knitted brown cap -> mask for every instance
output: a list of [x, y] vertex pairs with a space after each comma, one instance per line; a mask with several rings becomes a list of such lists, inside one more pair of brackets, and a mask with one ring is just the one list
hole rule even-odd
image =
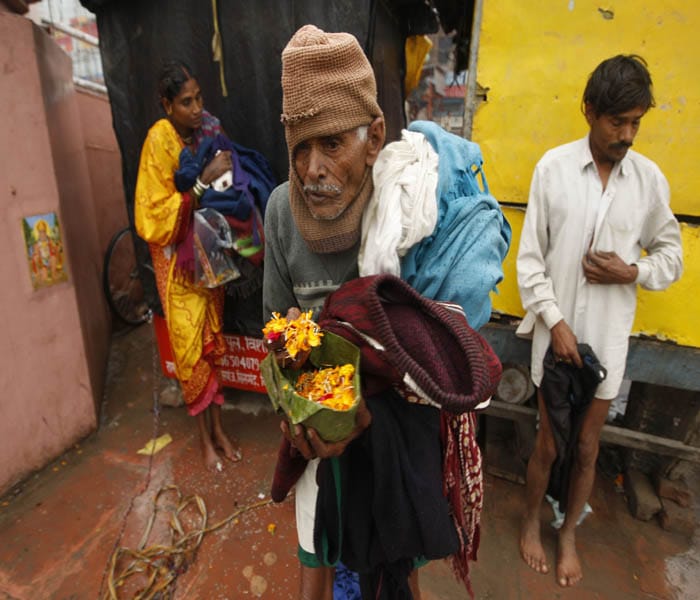
[[356, 38], [349, 33], [327, 33], [312, 25], [305, 25], [296, 32], [282, 52], [282, 72], [283, 110], [281, 119], [285, 126], [285, 133], [290, 155], [296, 145], [310, 138], [335, 134], [368, 124], [383, 114], [377, 102], [377, 92], [374, 74], [371, 66]]
[[334, 253], [349, 249], [359, 240], [362, 215], [373, 189], [371, 173], [367, 170], [358, 194], [342, 214], [332, 221], [317, 220], [311, 214], [305, 202], [302, 190], [303, 185], [294, 168], [293, 151], [298, 144], [312, 138], [338, 134], [370, 123], [383, 114], [376, 100], [377, 92], [373, 70], [356, 38], [349, 33], [327, 33], [312, 25], [305, 25], [294, 34], [282, 53], [283, 113], [280, 120], [284, 123], [289, 157], [290, 203], [291, 211], [299, 232], [313, 253]]

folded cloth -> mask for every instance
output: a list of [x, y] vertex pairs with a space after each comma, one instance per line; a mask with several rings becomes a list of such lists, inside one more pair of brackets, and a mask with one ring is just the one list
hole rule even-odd
[[361, 242], [358, 258], [358, 268], [361, 276], [383, 273], [390, 273], [398, 276], [401, 271], [400, 258], [404, 256], [410, 248], [432, 233], [437, 223], [437, 207], [436, 194], [438, 167], [438, 156], [430, 144], [422, 134], [403, 130], [401, 140], [388, 144], [379, 155], [373, 169], [374, 191], [363, 214]]
[[490, 194], [483, 169], [483, 159], [478, 144], [446, 131], [434, 122], [418, 120], [411, 123], [407, 130], [423, 134], [433, 147], [439, 157], [437, 198], [438, 204], [437, 224], [432, 234], [411, 247], [401, 262], [401, 277], [420, 293], [430, 298], [457, 303], [464, 309], [471, 327], [478, 330], [491, 318], [490, 293], [503, 278], [503, 262], [511, 242], [511, 229], [496, 199]]
[[321, 328], [346, 338], [360, 348], [364, 396], [371, 395], [392, 387], [400, 387], [405, 391], [452, 413], [460, 413], [475, 409], [495, 393], [501, 374], [500, 361], [484, 338], [470, 327], [461, 309], [455, 305], [448, 305], [423, 297], [407, 283], [394, 275], [385, 274], [358, 278], [345, 283], [327, 297], [319, 318]]
[[[500, 361], [484, 338], [470, 327], [460, 307], [424, 298], [406, 282], [396, 276], [385, 274], [358, 278], [344, 284], [328, 296], [319, 317], [320, 327], [349, 339], [360, 348], [364, 397], [385, 396], [387, 391], [396, 390], [402, 395], [405, 409], [407, 399], [441, 408], [441, 429], [438, 437], [443, 456], [442, 475], [443, 493], [449, 504], [458, 543], [450, 558], [451, 567], [472, 596], [468, 560], [475, 560], [479, 543], [483, 488], [480, 453], [475, 437], [476, 419], [473, 411], [484, 406], [496, 390], [501, 374]], [[391, 571], [398, 563], [390, 559], [382, 565]], [[373, 403], [373, 430], [379, 429], [374, 419], [377, 406]], [[358, 476], [356, 469], [351, 479], [354, 487]]]
[[340, 556], [348, 567], [362, 574], [405, 561], [411, 564], [414, 557], [433, 559], [446, 557], [458, 550], [459, 541], [443, 490], [440, 412], [433, 407], [407, 402], [393, 390], [365, 398], [372, 415], [372, 424], [361, 437], [351, 443], [340, 459], [322, 460], [318, 465], [317, 478], [319, 486], [314, 533], [314, 544], [318, 558], [324, 564], [335, 564]]
[[231, 141], [224, 136], [218, 135], [211, 145], [208, 162], [220, 151], [229, 151], [231, 155], [233, 175], [233, 181], [231, 187], [223, 191], [217, 191], [211, 187], [206, 190], [199, 201], [201, 206], [215, 209], [225, 216], [232, 216], [239, 220], [244, 220], [248, 219], [255, 204], [255, 200], [249, 188], [250, 178], [246, 171], [242, 169], [238, 155]]
[[[174, 175], [176, 189], [184, 194], [192, 188], [205, 167], [220, 150], [231, 152], [233, 180], [231, 187], [222, 192], [209, 187], [199, 200], [200, 207], [215, 209], [226, 217], [236, 235], [237, 241], [236, 251], [258, 268], [262, 263], [264, 251], [263, 217], [268, 197], [275, 185], [275, 181], [268, 163], [260, 153], [235, 143], [222, 134], [211, 137], [204, 137], [194, 154], [187, 146], [180, 151], [179, 168]], [[184, 237], [177, 247], [176, 272], [180, 275], [191, 279], [194, 266], [193, 237], [191, 223]], [[241, 293], [241, 281], [233, 290], [232, 295]], [[246, 286], [245, 294], [255, 286]]]
[[[367, 397], [394, 388], [400, 388], [405, 395], [416, 396], [425, 402], [434, 404], [452, 413], [462, 413], [478, 408], [496, 392], [501, 373], [500, 361], [484, 338], [470, 327], [459, 307], [449, 307], [421, 296], [405, 282], [396, 276], [387, 274], [358, 278], [345, 283], [327, 298], [319, 318], [320, 327], [346, 338], [360, 348], [363, 395]], [[288, 452], [279, 454], [275, 472], [275, 494], [283, 499], [296, 481], [298, 466], [292, 465]]]

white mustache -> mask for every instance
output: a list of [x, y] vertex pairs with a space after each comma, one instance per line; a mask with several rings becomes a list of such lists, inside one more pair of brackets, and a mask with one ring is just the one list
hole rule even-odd
[[321, 194], [328, 194], [337, 196], [342, 194], [342, 188], [336, 185], [332, 184], [309, 184], [303, 186], [304, 193]]

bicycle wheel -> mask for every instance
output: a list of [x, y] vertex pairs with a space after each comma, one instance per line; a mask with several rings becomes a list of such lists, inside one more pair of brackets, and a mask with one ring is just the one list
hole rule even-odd
[[103, 272], [103, 287], [109, 306], [117, 317], [127, 324], [136, 325], [144, 322], [148, 316], [148, 306], [145, 300], [144, 288], [140, 277], [134, 242], [134, 232], [132, 228], [127, 226], [115, 234], [110, 243], [105, 254]]

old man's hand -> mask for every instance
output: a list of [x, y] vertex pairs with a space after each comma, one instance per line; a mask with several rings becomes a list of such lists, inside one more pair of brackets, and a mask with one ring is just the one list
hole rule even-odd
[[597, 252], [589, 251], [585, 256], [582, 262], [585, 277], [588, 282], [594, 284], [625, 284], [632, 283], [637, 279], [638, 269], [636, 265], [629, 265], [622, 260], [615, 252]]
[[362, 434], [371, 424], [372, 417], [363, 398], [359, 404], [355, 419], [355, 427], [348, 437], [337, 442], [324, 442], [314, 429], [304, 427], [300, 425], [291, 426], [285, 421], [281, 422], [280, 427], [284, 435], [290, 442], [306, 459], [319, 458], [327, 458], [340, 456], [351, 442]]
[[[274, 353], [275, 359], [280, 368], [296, 370], [300, 369], [305, 363], [311, 353], [310, 349], [306, 351], [300, 350], [293, 359], [289, 354], [285, 346], [285, 341], [284, 336], [274, 340], [268, 339], [267, 342], [268, 351]], [[289, 321], [297, 319], [301, 314], [301, 310], [297, 307], [290, 307], [286, 314], [286, 319]]]

